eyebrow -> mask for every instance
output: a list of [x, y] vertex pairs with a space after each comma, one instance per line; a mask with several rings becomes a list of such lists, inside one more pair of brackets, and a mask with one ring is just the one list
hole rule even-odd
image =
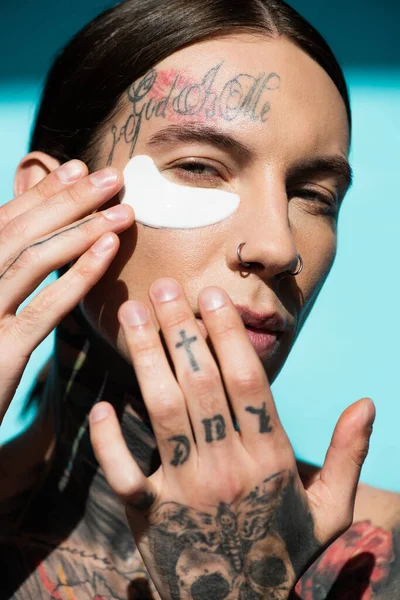
[[348, 160], [341, 155], [335, 155], [337, 156], [318, 157], [305, 161], [301, 161], [297, 164], [291, 166], [287, 175], [289, 180], [298, 180], [303, 177], [320, 175], [325, 174], [332, 175], [345, 181], [346, 190], [350, 188], [353, 182], [353, 172]]
[[236, 139], [226, 133], [212, 127], [204, 125], [191, 124], [185, 125], [171, 125], [157, 132], [150, 137], [147, 144], [153, 146], [180, 143], [189, 143], [194, 142], [211, 144], [225, 151], [229, 151], [242, 163], [249, 163], [253, 157], [252, 151]]
[[[171, 144], [196, 142], [210, 144], [232, 153], [243, 164], [249, 164], [254, 158], [254, 153], [247, 147], [232, 136], [213, 127], [195, 123], [191, 123], [184, 125], [170, 125], [152, 135], [146, 143], [150, 146], [161, 146]], [[307, 160], [302, 160], [290, 167], [287, 176], [288, 180], [298, 180], [302, 177], [313, 176], [325, 174], [331, 175], [344, 180], [347, 189], [353, 184], [353, 172], [349, 163], [343, 155], [318, 157]]]

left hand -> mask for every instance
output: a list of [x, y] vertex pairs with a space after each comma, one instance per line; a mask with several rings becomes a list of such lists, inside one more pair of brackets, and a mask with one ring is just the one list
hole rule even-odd
[[[240, 317], [226, 293], [217, 287], [206, 288], [199, 294], [199, 307], [218, 361], [219, 367], [201, 333], [181, 286], [167, 277], [154, 283], [150, 290], [150, 296], [176, 375], [172, 371], [159, 334], [145, 304], [129, 301], [120, 306], [119, 315], [143, 397], [154, 429], [162, 465], [149, 479], [144, 476], [125, 444], [115, 412], [110, 404], [101, 402], [92, 409], [90, 423], [92, 444], [97, 458], [110, 485], [123, 501], [134, 538], [151, 577], [164, 600], [255, 600], [288, 598], [297, 581], [307, 568], [328, 545], [349, 527], [352, 521], [356, 489], [361, 467], [366, 455], [375, 412], [372, 401], [364, 399], [349, 407], [339, 419], [319, 477], [306, 490], [300, 479], [293, 450], [279, 419], [264, 369], [248, 337]], [[167, 300], [161, 301], [161, 290], [167, 291]], [[235, 430], [233, 415], [240, 431]]]

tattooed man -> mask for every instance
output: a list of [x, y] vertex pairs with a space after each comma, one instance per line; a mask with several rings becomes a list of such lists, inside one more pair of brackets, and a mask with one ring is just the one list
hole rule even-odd
[[[273, 401], [270, 384], [278, 374], [330, 270], [335, 256], [338, 212], [352, 178], [348, 159], [351, 125], [350, 105], [342, 72], [326, 43], [293, 9], [280, 0], [166, 0], [124, 1], [88, 25], [61, 53], [49, 74], [28, 153], [16, 172], [14, 200], [0, 208], [0, 407], [5, 414], [33, 348], [57, 325], [55, 352], [31, 392], [40, 409], [31, 430], [1, 450], [1, 599], [34, 600], [164, 599], [169, 600], [396, 599], [400, 594], [400, 504], [398, 495], [357, 485], [375, 415], [373, 402], [366, 397], [350, 406], [339, 419], [322, 470], [297, 464]], [[119, 203], [125, 165], [137, 155], [151, 156], [161, 176], [178, 186], [223, 190], [241, 197], [237, 211], [211, 226], [194, 228], [150, 228], [137, 221], [130, 205]], [[47, 274], [58, 268], [60, 277], [17, 312], [19, 306]]]

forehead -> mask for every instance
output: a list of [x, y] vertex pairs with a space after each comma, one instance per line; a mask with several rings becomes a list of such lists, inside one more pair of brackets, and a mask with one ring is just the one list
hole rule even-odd
[[[349, 145], [349, 131], [345, 104], [333, 81], [319, 65], [288, 39], [239, 34], [221, 39], [209, 40], [189, 46], [172, 54], [132, 84], [123, 98], [112, 126], [111, 141], [108, 137], [101, 142], [109, 165], [115, 159], [121, 167], [135, 154], [151, 153], [154, 149], [153, 140], [169, 134], [172, 125], [201, 129], [199, 141], [204, 142], [205, 129], [220, 133], [252, 158], [254, 166], [284, 172], [299, 162], [312, 162], [319, 158], [336, 156], [347, 157]], [[189, 141], [181, 134], [174, 142], [193, 142], [193, 130]]]
[[[285, 37], [273, 38], [240, 34], [220, 39], [204, 41], [178, 51], [156, 65], [156, 81], [150, 93], [156, 100], [164, 98], [174, 84], [172, 92], [177, 110], [164, 115], [171, 120], [188, 120], [200, 122], [210, 120], [229, 132], [250, 134], [255, 142], [265, 142], [266, 133], [271, 144], [279, 143], [283, 151], [286, 139], [292, 147], [300, 144], [306, 154], [338, 152], [346, 156], [349, 143], [348, 121], [344, 102], [337, 88], [327, 73], [310, 57]], [[197, 110], [206, 96], [201, 110]]]

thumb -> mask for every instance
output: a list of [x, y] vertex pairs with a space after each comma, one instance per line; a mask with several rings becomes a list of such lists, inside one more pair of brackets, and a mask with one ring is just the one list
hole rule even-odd
[[371, 399], [364, 398], [348, 407], [342, 414], [337, 423], [318, 479], [308, 488], [307, 492], [316, 512], [324, 513], [320, 518], [324, 526], [325, 533], [324, 537], [329, 539], [332, 535], [336, 537], [351, 525], [353, 518], [355, 498], [361, 470], [369, 449], [369, 442], [375, 417], [375, 406]]
[[114, 408], [108, 402], [99, 402], [91, 410], [89, 419], [91, 443], [96, 457], [110, 486], [128, 508], [146, 512], [151, 508], [156, 498], [155, 488], [145, 476], [131, 454], [124, 439]]

